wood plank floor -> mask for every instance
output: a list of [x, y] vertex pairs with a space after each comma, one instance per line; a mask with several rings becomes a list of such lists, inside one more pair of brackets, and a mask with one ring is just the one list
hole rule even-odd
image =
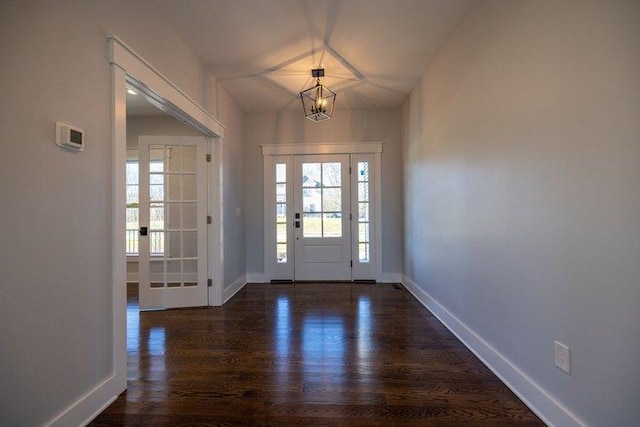
[[466, 348], [400, 285], [378, 284], [305, 283], [301, 284], [248, 284], [223, 307], [184, 309], [138, 313], [135, 299], [130, 300], [128, 322], [128, 390], [92, 422], [91, 426], [185, 425], [305, 426], [534, 426], [545, 425]]

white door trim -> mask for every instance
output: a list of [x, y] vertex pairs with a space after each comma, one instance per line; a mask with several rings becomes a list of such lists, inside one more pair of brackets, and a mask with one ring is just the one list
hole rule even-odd
[[287, 155], [320, 154], [357, 154], [382, 153], [383, 142], [372, 142], [366, 143], [314, 144], [265, 144], [261, 145], [263, 155]]
[[[149, 97], [153, 97], [159, 107], [183, 121], [197, 128], [213, 142], [214, 165], [220, 168], [220, 161], [218, 155], [224, 131], [224, 126], [139, 55], [115, 36], [107, 36], [111, 69], [112, 103], [112, 150], [113, 172], [112, 203], [112, 257], [112, 284], [113, 372], [112, 377], [85, 399], [97, 399], [101, 406], [108, 400], [125, 390], [127, 385], [126, 340], [126, 261], [125, 235], [126, 217], [125, 169], [126, 159], [126, 84], [134, 85]], [[212, 244], [216, 249], [209, 254], [220, 255], [222, 251], [217, 247], [222, 241], [220, 225], [222, 207], [219, 189], [212, 189], [212, 195], [217, 198], [210, 200], [214, 222], [211, 232], [215, 235]], [[210, 298], [210, 303], [221, 300], [222, 286], [220, 273], [214, 270], [214, 283], [210, 294], [221, 294]], [[62, 424], [79, 424], [75, 422], [65, 422], [82, 415], [76, 412], [71, 415], [71, 409], [56, 419]], [[212, 265], [222, 264], [221, 260], [212, 260]], [[213, 171], [214, 176], [219, 176], [219, 171]], [[77, 408], [84, 408], [79, 402]], [[102, 398], [102, 394], [108, 397]]]
[[[288, 156], [286, 162], [288, 166], [288, 177], [287, 182], [293, 182], [289, 171], [292, 169], [293, 163], [292, 155], [319, 154], [373, 154], [373, 183], [375, 195], [373, 206], [373, 223], [375, 227], [374, 235], [375, 239], [373, 247], [376, 266], [375, 280], [379, 282], [384, 281], [382, 270], [382, 252], [381, 189], [381, 158], [384, 142], [366, 142], [368, 143], [318, 144], [262, 144], [264, 180], [263, 184], [264, 222], [264, 280], [278, 280], [288, 278], [293, 279], [293, 272], [283, 271], [281, 275], [273, 271], [272, 260], [275, 255], [275, 229], [272, 230], [275, 220], [275, 212], [270, 205], [275, 197], [275, 189], [273, 188], [274, 176], [273, 168], [277, 159], [284, 159]], [[294, 210], [288, 210], [287, 214], [289, 222], [294, 219], [289, 217]], [[292, 254], [293, 244], [289, 243], [288, 251]], [[292, 234], [288, 238], [288, 242], [292, 242]]]

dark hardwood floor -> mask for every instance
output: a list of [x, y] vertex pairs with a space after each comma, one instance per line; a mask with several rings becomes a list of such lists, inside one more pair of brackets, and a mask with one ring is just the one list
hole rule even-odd
[[135, 294], [131, 295], [128, 313], [128, 390], [92, 422], [91, 426], [137, 425], [242, 426], [347, 426], [534, 426], [545, 425], [461, 343], [400, 285], [376, 284], [305, 283], [301, 284], [248, 284], [223, 307], [184, 309], [138, 313]]

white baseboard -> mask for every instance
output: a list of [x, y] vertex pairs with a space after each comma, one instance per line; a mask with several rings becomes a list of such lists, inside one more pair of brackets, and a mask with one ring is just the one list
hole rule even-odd
[[120, 390], [116, 383], [115, 376], [112, 375], [83, 395], [51, 420], [45, 424], [48, 427], [86, 426], [112, 403], [124, 389]]
[[264, 273], [247, 273], [247, 282], [250, 283], [265, 283], [270, 281], [267, 278]]
[[506, 385], [539, 417], [549, 426], [576, 427], [587, 425], [577, 417], [509, 360], [469, 327], [406, 276], [402, 276], [402, 282], [406, 289], [410, 292], [435, 316]]
[[223, 294], [222, 303], [223, 305], [230, 299], [240, 290], [247, 284], [247, 276], [243, 275], [237, 279], [230, 285], [223, 289]]
[[[400, 283], [402, 279], [402, 275], [399, 273], [382, 273], [377, 282], [382, 283]], [[271, 280], [263, 273], [247, 273], [247, 283], [267, 283]]]
[[381, 273], [380, 277], [378, 281], [378, 282], [383, 283], [400, 283], [402, 280], [402, 275], [399, 273]]

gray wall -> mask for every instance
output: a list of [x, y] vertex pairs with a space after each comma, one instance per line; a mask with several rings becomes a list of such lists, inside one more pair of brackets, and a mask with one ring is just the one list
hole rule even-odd
[[[3, 425], [30, 426], [45, 424], [111, 375], [112, 368], [112, 234], [122, 230], [112, 230], [111, 203], [112, 164], [110, 67], [107, 58], [106, 34], [116, 34], [198, 103], [207, 103], [206, 71], [196, 56], [155, 12], [145, 4], [127, 1], [94, 2], [63, 0], [55, 1], [3, 1], [0, 16], [0, 91], [1, 95], [0, 138], [4, 153], [0, 157], [0, 270], [3, 275], [0, 291], [0, 379], [0, 417]], [[54, 141], [55, 121], [63, 121], [82, 128], [86, 134], [86, 150], [79, 155], [59, 150]], [[241, 131], [236, 120], [226, 130], [230, 141], [240, 142]], [[224, 194], [238, 204], [242, 197], [241, 188]], [[224, 232], [232, 235], [243, 234], [230, 224]], [[237, 165], [230, 165], [227, 173], [239, 175]]]
[[[560, 403], [585, 423], [596, 426], [636, 425], [640, 419], [638, 395], [640, 388], [640, 285], [640, 3], [636, 1], [535, 1], [481, 1], [465, 18], [428, 69], [422, 83], [413, 91], [405, 111], [405, 271], [408, 277]], [[557, 338], [572, 350], [572, 373], [569, 377], [554, 366], [553, 343]]]
[[[225, 137], [222, 143], [223, 220], [224, 228], [223, 245], [224, 249], [223, 260], [223, 287], [227, 288], [235, 282], [245, 284], [246, 270], [244, 239], [243, 185], [244, 171], [243, 120], [243, 113], [222, 87], [218, 86], [216, 92], [217, 103], [220, 114], [219, 118], [225, 125]], [[240, 216], [236, 215], [236, 206], [242, 210]]]
[[306, 120], [300, 111], [279, 113], [255, 113], [245, 114], [244, 133], [245, 191], [244, 195], [246, 230], [247, 272], [259, 275], [264, 274], [263, 161], [260, 144], [297, 143], [321, 143], [384, 142], [382, 158], [382, 242], [383, 252], [382, 269], [383, 273], [400, 273], [402, 268], [402, 212], [401, 115], [400, 110], [369, 111], [365, 110], [337, 110], [330, 121], [317, 123]]
[[168, 115], [127, 117], [127, 149], [137, 149], [138, 145], [138, 137], [142, 135], [155, 136], [202, 136], [202, 133], [172, 117]]

